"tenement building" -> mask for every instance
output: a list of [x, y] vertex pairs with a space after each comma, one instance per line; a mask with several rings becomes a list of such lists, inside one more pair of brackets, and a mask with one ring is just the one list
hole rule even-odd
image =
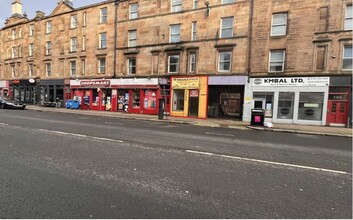
[[146, 114], [158, 114], [160, 105], [164, 107], [164, 111], [173, 116], [204, 118], [225, 118], [237, 120], [250, 121], [252, 108], [260, 108], [265, 110], [265, 121], [277, 123], [348, 126], [352, 121], [352, 17], [352, 3], [348, 0], [307, 0], [150, 0], [110, 0], [78, 8], [74, 7], [74, 1], [61, 0], [49, 16], [38, 10], [34, 19], [23, 14], [21, 0], [14, 0], [12, 4], [12, 15], [0, 31], [0, 93], [12, 96], [28, 103], [50, 106], [60, 100], [63, 108], [67, 99], [78, 99], [81, 109]]

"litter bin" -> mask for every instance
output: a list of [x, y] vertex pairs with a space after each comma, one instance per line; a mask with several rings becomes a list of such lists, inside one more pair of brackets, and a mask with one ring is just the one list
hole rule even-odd
[[263, 109], [252, 109], [251, 112], [251, 125], [253, 125], [264, 126], [265, 110]]
[[79, 107], [80, 105], [78, 100], [72, 100], [71, 104], [72, 102], [71, 107], [73, 109], [79, 109]]
[[165, 104], [165, 100], [163, 99], [159, 99], [159, 106], [158, 119], [161, 120], [162, 120], [164, 116]]
[[66, 100], [65, 105], [67, 109], [73, 108], [72, 107], [72, 101], [74, 100], [68, 100], [70, 99]]

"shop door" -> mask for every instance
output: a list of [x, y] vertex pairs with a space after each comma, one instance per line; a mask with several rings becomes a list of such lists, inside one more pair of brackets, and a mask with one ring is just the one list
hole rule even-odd
[[329, 125], [332, 124], [337, 124], [346, 125], [348, 112], [348, 106], [347, 102], [328, 101], [328, 107], [327, 122]]
[[198, 117], [199, 103], [199, 91], [197, 90], [190, 90], [189, 103], [189, 116], [194, 117]]

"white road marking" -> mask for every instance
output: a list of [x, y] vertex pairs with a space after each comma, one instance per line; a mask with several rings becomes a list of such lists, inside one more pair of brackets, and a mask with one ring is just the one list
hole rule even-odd
[[210, 132], [205, 132], [205, 134], [216, 135], [223, 136], [227, 136], [234, 137], [234, 135], [230, 134], [214, 133]]
[[38, 130], [51, 133], [64, 135], [68, 135], [76, 137], [89, 138], [98, 140], [107, 141], [122, 143], [124, 142], [120, 140], [106, 138], [91, 136], [80, 134], [64, 132], [60, 131], [50, 130], [42, 129], [38, 129]]
[[203, 155], [220, 157], [246, 161], [261, 163], [276, 165], [284, 166], [289, 167], [293, 167], [302, 169], [306, 169], [320, 171], [333, 173], [340, 174], [348, 175], [352, 175], [352, 174], [347, 172], [334, 170], [320, 168], [314, 167], [306, 166], [291, 164], [276, 162], [263, 160], [247, 158], [234, 156], [218, 154], [207, 152], [196, 151], [190, 150], [184, 150], [188, 153], [199, 154]]
[[3, 125], [8, 126], [9, 124], [4, 123], [0, 123], [0, 125]]

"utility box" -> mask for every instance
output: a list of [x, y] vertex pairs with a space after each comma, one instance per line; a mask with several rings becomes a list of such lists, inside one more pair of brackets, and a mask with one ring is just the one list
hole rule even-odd
[[265, 110], [263, 109], [252, 109], [251, 112], [251, 125], [262, 126], [264, 126]]

